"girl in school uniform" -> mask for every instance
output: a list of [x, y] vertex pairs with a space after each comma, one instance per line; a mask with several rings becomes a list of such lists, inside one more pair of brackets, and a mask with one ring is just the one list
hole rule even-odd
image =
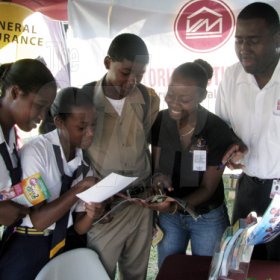
[[[90, 187], [96, 183], [96, 178], [92, 176], [93, 172], [86, 160], [82, 149], [86, 149], [91, 143], [93, 138], [94, 110], [91, 101], [79, 88], [67, 88], [60, 91], [52, 105], [51, 109], [56, 129], [48, 133], [39, 136], [25, 144], [20, 154], [24, 178], [39, 172], [43, 179], [51, 195], [49, 199], [42, 204], [32, 207], [29, 215], [24, 218], [22, 224], [16, 228], [0, 261], [0, 279], [14, 280], [18, 279], [33, 280], [41, 269], [50, 259], [59, 253], [74, 247], [68, 242], [67, 233], [74, 223], [74, 230], [80, 234], [84, 234], [91, 226], [94, 220], [102, 215], [104, 207], [99, 203], [85, 204], [78, 200], [76, 195]], [[72, 213], [77, 212], [74, 219]]]
[[[0, 67], [0, 192], [9, 193], [11, 186], [20, 182], [22, 178], [22, 174], [17, 151], [18, 147], [17, 142], [17, 137], [15, 127], [16, 124], [21, 130], [28, 131], [32, 130], [42, 119], [55, 97], [56, 93], [56, 85], [54, 77], [46, 66], [38, 60], [32, 59], [23, 59], [12, 63], [2, 64]], [[3, 200], [4, 196], [0, 201], [0, 225], [10, 226], [16, 223], [29, 213], [29, 208], [16, 203], [11, 200]]]

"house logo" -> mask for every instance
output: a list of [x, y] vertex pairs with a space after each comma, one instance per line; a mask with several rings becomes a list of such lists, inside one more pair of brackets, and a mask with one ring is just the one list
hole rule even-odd
[[180, 44], [184, 47], [195, 52], [210, 52], [220, 47], [228, 41], [232, 34], [235, 26], [235, 19], [232, 11], [226, 4], [219, 0], [193, 0], [184, 5], [181, 9], [175, 20], [174, 29], [175, 35]]

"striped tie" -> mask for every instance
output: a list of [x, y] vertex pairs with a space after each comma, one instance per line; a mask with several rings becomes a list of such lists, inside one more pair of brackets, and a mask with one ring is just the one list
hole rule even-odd
[[[53, 235], [52, 240], [51, 248], [49, 257], [52, 258], [57, 254], [62, 252], [65, 245], [67, 232], [67, 228], [70, 211], [70, 209], [63, 217], [56, 222], [56, 224]], [[63, 167], [63, 163], [60, 150], [60, 147], [56, 145], [52, 145], [55, 153], [57, 164], [61, 174], [61, 181], [62, 183], [60, 192], [60, 196], [65, 192], [70, 189], [73, 182], [75, 178], [78, 178], [81, 174], [83, 170], [83, 165], [80, 165], [75, 171], [72, 176], [72, 177], [65, 175]]]

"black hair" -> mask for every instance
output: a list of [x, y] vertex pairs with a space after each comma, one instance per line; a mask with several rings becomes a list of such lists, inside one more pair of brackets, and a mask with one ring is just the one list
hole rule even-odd
[[85, 93], [83, 89], [81, 89], [74, 87], [68, 87], [59, 91], [51, 107], [51, 113], [52, 117], [58, 116], [62, 119], [65, 120], [72, 112], [73, 108], [78, 107], [93, 107], [93, 103], [90, 97], [86, 94]]
[[280, 30], [280, 27], [279, 16], [276, 10], [270, 5], [266, 3], [260, 2], [255, 2], [248, 5], [244, 8], [242, 9], [237, 18], [237, 20], [244, 20], [260, 18], [265, 20], [268, 25], [273, 32], [276, 32]]
[[208, 78], [209, 81], [212, 78], [213, 74], [213, 69], [211, 65], [206, 61], [202, 59], [197, 59], [193, 61], [195, 63], [201, 66], [206, 73]]
[[[198, 87], [200, 87], [205, 93], [208, 82], [208, 80], [212, 77], [213, 71], [212, 67], [209, 63], [205, 62], [207, 61], [199, 60], [199, 62], [189, 62], [179, 65], [174, 71], [174, 73], [178, 73], [181, 75], [186, 78], [190, 78], [197, 82]], [[205, 69], [203, 65], [208, 65]]]
[[0, 65], [0, 84], [1, 96], [4, 96], [7, 88], [13, 85], [17, 85], [21, 89], [25, 95], [29, 94], [31, 92], [37, 93], [42, 87], [49, 86], [53, 88], [56, 92], [57, 87], [55, 79], [49, 69], [41, 62], [35, 59], [22, 59], [12, 63], [8, 63]]
[[58, 116], [65, 121], [70, 114], [71, 114], [74, 107], [93, 107], [94, 105], [91, 98], [87, 95], [84, 89], [80, 89], [75, 87], [68, 87], [60, 90], [57, 94], [55, 99], [52, 104], [50, 109], [46, 113], [44, 118], [39, 127], [39, 133], [44, 134], [56, 129], [53, 117]]
[[118, 61], [122, 61], [125, 59], [145, 64], [148, 64], [149, 60], [149, 55], [147, 47], [144, 41], [138, 36], [134, 34], [130, 33], [124, 33], [115, 37], [112, 41], [110, 45], [107, 53], [113, 60]]

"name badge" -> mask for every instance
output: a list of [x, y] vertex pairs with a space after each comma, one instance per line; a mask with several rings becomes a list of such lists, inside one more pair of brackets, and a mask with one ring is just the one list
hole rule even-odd
[[201, 138], [203, 137], [198, 137], [200, 138], [197, 138], [195, 143], [191, 146], [191, 149], [190, 149], [193, 154], [193, 171], [204, 171], [206, 170], [207, 162], [207, 147], [205, 139]]
[[279, 98], [276, 102], [273, 112], [274, 115], [280, 116], [280, 100]]
[[280, 194], [280, 179], [274, 179], [272, 183], [272, 187], [270, 195], [270, 198], [272, 198], [276, 195], [274, 194]]
[[193, 153], [193, 171], [205, 171], [206, 169], [206, 159], [207, 153], [206, 155], [206, 150], [194, 150]]

